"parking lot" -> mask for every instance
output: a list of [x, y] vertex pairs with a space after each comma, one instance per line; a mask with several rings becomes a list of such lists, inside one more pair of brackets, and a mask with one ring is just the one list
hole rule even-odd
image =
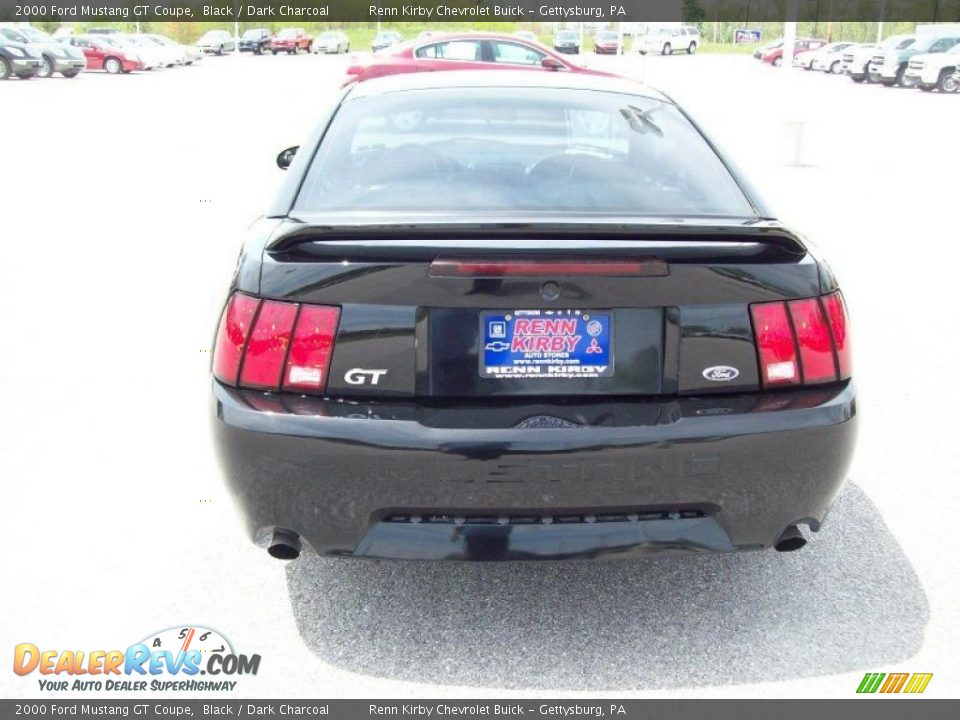
[[[865, 671], [933, 672], [926, 696], [957, 696], [960, 563], [954, 553], [960, 501], [955, 482], [960, 458], [951, 423], [958, 371], [956, 122], [960, 97], [855, 83], [842, 76], [772, 69], [740, 55], [586, 57], [583, 61], [660, 86], [680, 101], [739, 163], [782, 216], [805, 231], [829, 256], [850, 304], [862, 424], [850, 481], [823, 529], [803, 551], [588, 564], [441, 565], [304, 558], [284, 566], [247, 541], [221, 482], [209, 439], [208, 350], [243, 231], [265, 207], [282, 176], [273, 157], [298, 141], [336, 95], [350, 56], [208, 57], [197, 66], [119, 76], [89, 72], [74, 80], [13, 81], [0, 85], [8, 120], [0, 144], [4, 176], [0, 278], [0, 480], [6, 501], [0, 507], [0, 564], [6, 579], [0, 633], [7, 648], [18, 641], [59, 648], [122, 648], [156, 630], [188, 622], [217, 628], [242, 652], [262, 655], [260, 674], [239, 684], [237, 696], [427, 697], [588, 691], [650, 696], [851, 697]], [[5, 696], [36, 695], [36, 680], [2, 673], [0, 691]]]

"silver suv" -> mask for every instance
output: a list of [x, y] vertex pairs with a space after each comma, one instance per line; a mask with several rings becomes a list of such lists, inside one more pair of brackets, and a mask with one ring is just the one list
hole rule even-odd
[[689, 54], [695, 53], [700, 43], [700, 32], [695, 26], [684, 25], [684, 26], [658, 28], [637, 39], [637, 49], [641, 54], [654, 53], [669, 55], [678, 50], [685, 51]]

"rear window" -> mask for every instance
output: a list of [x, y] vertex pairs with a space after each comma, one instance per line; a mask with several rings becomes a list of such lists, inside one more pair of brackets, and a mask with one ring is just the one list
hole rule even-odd
[[753, 215], [752, 208], [716, 154], [677, 108], [660, 100], [614, 93], [535, 88], [465, 88], [411, 91], [347, 100], [334, 118], [307, 173], [295, 207], [303, 211], [438, 211], [463, 210], [512, 213], [528, 211], [550, 212], [679, 215]]

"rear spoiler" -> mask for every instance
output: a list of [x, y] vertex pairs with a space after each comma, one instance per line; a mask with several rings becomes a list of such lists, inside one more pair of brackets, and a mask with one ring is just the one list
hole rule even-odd
[[326, 226], [303, 223], [282, 225], [266, 249], [269, 254], [287, 259], [335, 260], [402, 262], [431, 261], [439, 255], [476, 254], [494, 253], [499, 256], [523, 256], [561, 253], [565, 256], [593, 256], [615, 254], [626, 257], [651, 255], [673, 262], [711, 262], [782, 263], [796, 262], [806, 256], [807, 250], [800, 238], [777, 223], [750, 225], [642, 225], [520, 223]]

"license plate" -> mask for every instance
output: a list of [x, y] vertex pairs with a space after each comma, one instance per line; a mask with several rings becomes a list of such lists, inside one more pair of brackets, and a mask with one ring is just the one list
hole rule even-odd
[[480, 373], [482, 377], [504, 379], [541, 379], [595, 378], [612, 376], [614, 371], [613, 355], [611, 342], [613, 330], [610, 312], [567, 310], [516, 310], [482, 312], [480, 334], [484, 342], [480, 358]]

